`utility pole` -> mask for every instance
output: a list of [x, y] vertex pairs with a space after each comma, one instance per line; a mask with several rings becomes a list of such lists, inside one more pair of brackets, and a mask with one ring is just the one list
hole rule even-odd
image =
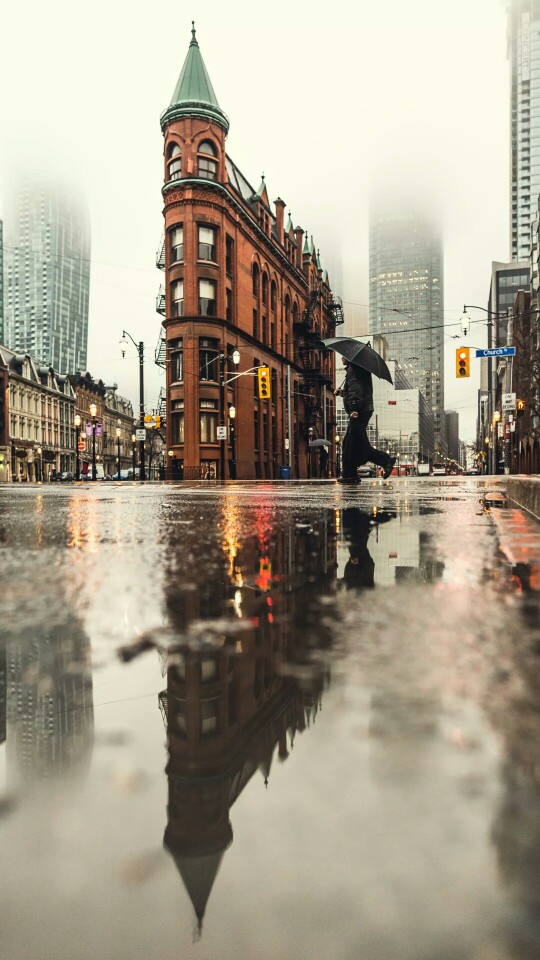
[[288, 455], [288, 465], [290, 468], [292, 477], [292, 448], [293, 444], [292, 429], [291, 391], [291, 367], [289, 363], [287, 367], [287, 429], [289, 444], [287, 453]]

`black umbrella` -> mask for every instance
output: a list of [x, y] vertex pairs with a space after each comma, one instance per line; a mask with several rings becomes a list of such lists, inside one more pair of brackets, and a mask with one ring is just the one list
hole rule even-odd
[[373, 349], [369, 343], [364, 343], [354, 338], [340, 337], [334, 337], [325, 340], [321, 340], [321, 344], [327, 349], [333, 350], [355, 365], [392, 384], [393, 380], [387, 365], [381, 356]]

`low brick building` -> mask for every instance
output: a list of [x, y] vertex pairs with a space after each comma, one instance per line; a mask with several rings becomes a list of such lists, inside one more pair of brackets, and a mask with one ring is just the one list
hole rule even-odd
[[[290, 215], [285, 223], [285, 202], [279, 198], [271, 205], [264, 177], [256, 191], [226, 153], [225, 140], [230, 125], [216, 98], [193, 31], [188, 53], [170, 104], [161, 117], [165, 162], [164, 205], [165, 237], [157, 259], [166, 279], [157, 304], [163, 316], [164, 337], [156, 358], [166, 369], [167, 444], [169, 475], [173, 478], [277, 478], [281, 467], [291, 465], [293, 477], [304, 477], [318, 469], [314, 459], [321, 446], [309, 448], [309, 440], [329, 439], [331, 471], [334, 467], [334, 357], [317, 347], [318, 339], [333, 335], [342, 317], [341, 301], [334, 297], [314, 244], [301, 227], [294, 226]], [[271, 397], [260, 399], [256, 375], [247, 372], [263, 364], [270, 369]], [[236, 350], [241, 357], [237, 366], [232, 360]], [[227, 439], [219, 439], [225, 427]], [[228, 414], [234, 406], [234, 421]]]

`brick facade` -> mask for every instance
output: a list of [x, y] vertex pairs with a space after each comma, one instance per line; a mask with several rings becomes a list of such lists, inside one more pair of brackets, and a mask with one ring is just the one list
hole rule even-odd
[[[340, 304], [333, 297], [313, 245], [307, 243], [303, 229], [284, 224], [285, 203], [278, 198], [271, 207], [264, 179], [256, 192], [225, 153], [226, 121], [220, 120], [219, 106], [209, 118], [203, 104], [198, 117], [197, 108], [180, 98], [162, 117], [165, 164], [164, 204], [165, 234], [163, 265], [165, 280], [162, 310], [164, 314], [168, 467], [171, 479], [221, 477], [220, 454], [225, 462], [224, 479], [278, 478], [280, 466], [291, 463], [293, 477], [304, 477], [318, 469], [320, 446], [308, 451], [309, 438], [334, 438], [334, 355], [315, 348], [316, 339], [333, 335]], [[220, 389], [220, 383], [257, 365], [267, 365], [271, 372], [271, 399], [258, 400], [255, 375], [247, 373]], [[287, 432], [287, 369], [290, 365], [290, 438]], [[216, 435], [218, 426], [230, 427], [223, 451]], [[227, 411], [232, 405], [236, 409], [234, 444]], [[230, 358], [235, 349], [241, 354], [237, 369]], [[192, 41], [188, 58], [199, 50], [196, 41]], [[334, 469], [332, 441], [329, 469]]]

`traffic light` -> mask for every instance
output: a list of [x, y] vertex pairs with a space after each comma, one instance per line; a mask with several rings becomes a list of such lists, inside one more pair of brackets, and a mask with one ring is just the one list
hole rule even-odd
[[520, 399], [518, 399], [516, 405], [517, 418], [522, 417], [523, 417], [525, 413], [525, 401]]
[[260, 367], [257, 372], [258, 376], [258, 390], [260, 399], [269, 399], [271, 395], [270, 375], [270, 371], [268, 367]]
[[469, 377], [470, 375], [470, 348], [466, 347], [461, 347], [456, 349], [456, 377], [460, 378]]

